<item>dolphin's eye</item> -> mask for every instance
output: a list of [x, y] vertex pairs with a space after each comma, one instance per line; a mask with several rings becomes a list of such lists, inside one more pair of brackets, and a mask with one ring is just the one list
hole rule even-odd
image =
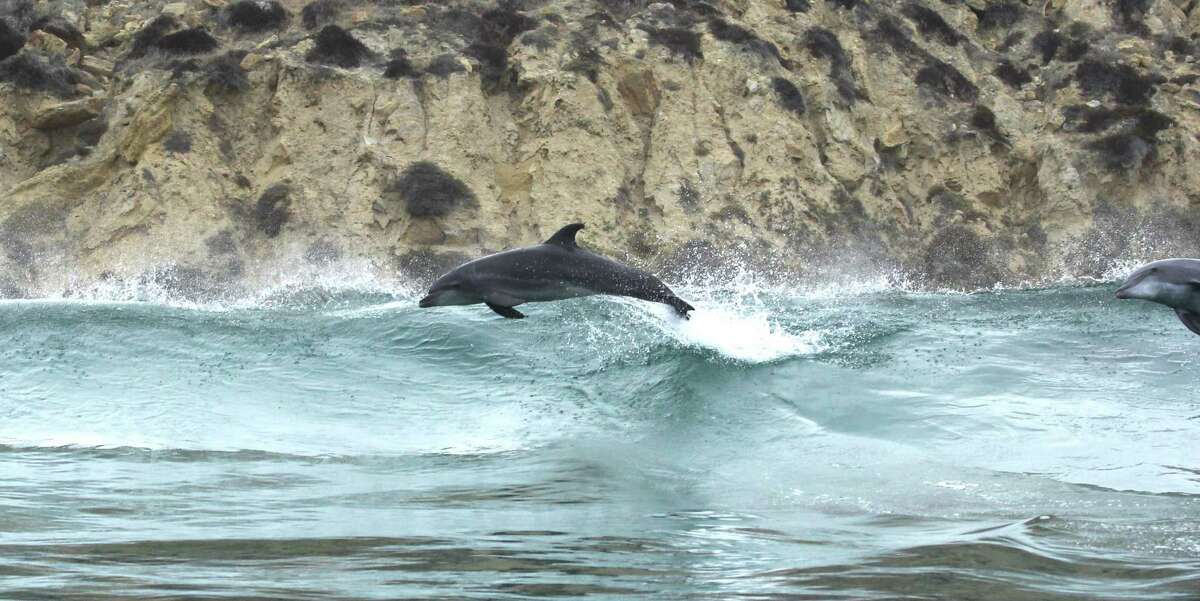
[[1152, 267], [1149, 271], [1150, 273], [1154, 273], [1158, 271], [1158, 268], [1156, 267]]

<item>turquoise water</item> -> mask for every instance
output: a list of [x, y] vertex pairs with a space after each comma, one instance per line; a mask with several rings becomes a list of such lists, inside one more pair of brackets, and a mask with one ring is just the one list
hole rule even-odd
[[731, 286], [680, 290], [698, 309], [689, 323], [642, 302], [599, 298], [529, 306], [527, 320], [503, 320], [481, 307], [417, 310], [413, 294], [315, 289], [222, 306], [82, 301], [0, 301], [0, 596], [7, 599], [504, 599], [588, 597], [594, 599], [1200, 599], [1200, 342], [1160, 306], [1112, 299], [1113, 285], [963, 295], [880, 290], [842, 293]]

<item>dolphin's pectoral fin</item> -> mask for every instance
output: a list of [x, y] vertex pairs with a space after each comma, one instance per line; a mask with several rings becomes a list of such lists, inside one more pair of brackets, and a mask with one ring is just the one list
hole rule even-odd
[[526, 316], [522, 313], [509, 306], [505, 306], [494, 304], [490, 302], [486, 302], [485, 304], [496, 313], [508, 319], [520, 319]]
[[1200, 314], [1194, 313], [1186, 310], [1176, 309], [1176, 314], [1180, 320], [1189, 330], [1198, 335], [1200, 335]]

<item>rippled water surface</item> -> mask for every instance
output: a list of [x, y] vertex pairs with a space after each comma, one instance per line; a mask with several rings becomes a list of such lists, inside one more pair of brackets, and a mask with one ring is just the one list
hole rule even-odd
[[1200, 599], [1200, 342], [1160, 306], [1113, 300], [1111, 286], [971, 294], [855, 293], [696, 288], [680, 291], [699, 308], [689, 323], [642, 302], [597, 298], [528, 307], [529, 320], [504, 320], [481, 307], [420, 310], [408, 295], [311, 290], [240, 308], [73, 301], [0, 301], [0, 598], [9, 599], [384, 599], [652, 598], [657, 599]]

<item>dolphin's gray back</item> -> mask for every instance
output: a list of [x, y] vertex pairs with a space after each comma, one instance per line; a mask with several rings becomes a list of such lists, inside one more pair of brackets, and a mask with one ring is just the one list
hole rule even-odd
[[569, 248], [553, 244], [542, 244], [489, 255], [465, 264], [458, 269], [482, 292], [498, 291], [525, 302], [556, 300], [596, 294], [631, 296], [659, 302], [674, 296], [668, 287], [651, 274], [578, 247]]

